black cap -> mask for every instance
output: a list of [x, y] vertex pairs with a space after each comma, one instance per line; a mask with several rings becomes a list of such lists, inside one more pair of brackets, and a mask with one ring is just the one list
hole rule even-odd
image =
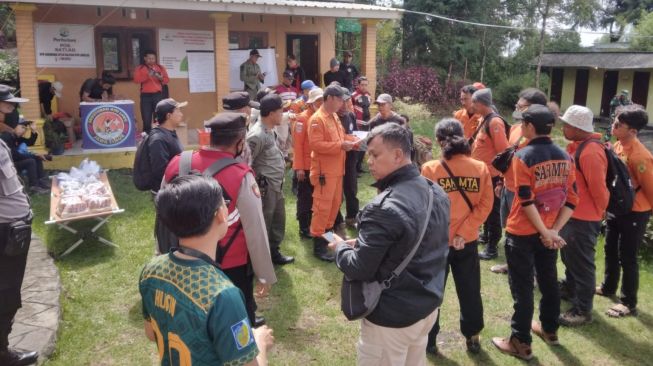
[[323, 96], [326, 101], [326, 96], [330, 96], [343, 97], [344, 95], [343, 89], [341, 86], [337, 85], [328, 85], [324, 90]]
[[290, 78], [291, 80], [294, 76], [293, 72], [289, 70], [285, 70], [283, 73], [283, 77], [286, 78]]
[[229, 94], [222, 98], [223, 106], [223, 110], [234, 111], [238, 110], [247, 106], [254, 108], [259, 108], [259, 103], [250, 100], [249, 93], [243, 91], [239, 92], [233, 92]]
[[204, 126], [211, 129], [212, 131], [225, 132], [225, 133], [230, 132], [238, 132], [246, 129], [247, 115], [243, 113], [231, 112], [223, 112], [216, 115], [209, 120], [204, 122]]
[[172, 113], [176, 108], [180, 108], [184, 107], [189, 103], [187, 102], [178, 102], [175, 100], [171, 98], [167, 98], [162, 100], [158, 102], [155, 108], [155, 113], [159, 114], [160, 113]]
[[13, 103], [22, 103], [30, 101], [28, 99], [15, 97], [12, 93], [15, 89], [5, 84], [0, 84], [0, 101], [8, 102]]
[[249, 55], [251, 56], [255, 55], [259, 57], [262, 57], [257, 49], [253, 49], [251, 50]]
[[522, 113], [523, 121], [539, 126], [553, 126], [555, 122], [555, 117], [551, 110], [546, 106], [538, 104], [534, 104], [529, 106], [527, 110]]
[[266, 117], [269, 113], [283, 108], [283, 104], [282, 100], [279, 95], [275, 94], [269, 94], [262, 98], [260, 102], [260, 107], [261, 115]]

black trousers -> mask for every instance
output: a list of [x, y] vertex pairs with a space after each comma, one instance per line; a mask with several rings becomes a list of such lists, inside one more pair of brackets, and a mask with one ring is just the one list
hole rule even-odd
[[609, 216], [607, 222], [605, 245], [605, 277], [601, 286], [604, 293], [609, 294], [615, 294], [618, 286], [621, 272], [623, 272], [620, 301], [630, 308], [635, 308], [637, 304], [637, 296], [639, 281], [639, 272], [637, 255], [638, 249], [642, 242], [651, 213], [647, 212], [632, 212], [626, 215], [616, 217]]
[[534, 312], [534, 287], [533, 280], [535, 267], [537, 274], [537, 282], [542, 295], [540, 302], [540, 320], [544, 331], [548, 333], [555, 333], [559, 327], [558, 318], [560, 314], [560, 297], [557, 279], [557, 251], [546, 248], [542, 243], [538, 234], [526, 236], [518, 236], [507, 234], [505, 247], [508, 266], [509, 283], [514, 303], [514, 312], [511, 323], [512, 335], [524, 343], [531, 344], [532, 340], [531, 333], [531, 324]]
[[15, 162], [15, 167], [18, 172], [26, 171], [30, 186], [34, 186], [38, 185], [40, 179], [45, 177], [42, 160], [34, 156]]
[[152, 127], [153, 116], [157, 103], [163, 99], [163, 96], [161, 92], [157, 93], [140, 93], [140, 102], [141, 116], [143, 123], [143, 132], [149, 133]]
[[562, 261], [565, 265], [565, 279], [563, 283], [566, 288], [573, 296], [572, 301], [576, 309], [585, 314], [589, 314], [593, 307], [593, 300], [596, 284], [595, 249], [600, 228], [601, 221], [586, 221], [571, 218], [560, 232], [561, 237], [567, 242], [566, 246], [562, 248], [560, 252]]
[[27, 251], [23, 254], [15, 256], [8, 256], [4, 255], [6, 241], [9, 234], [7, 225], [0, 224], [0, 351], [6, 350], [8, 346], [8, 337], [11, 332], [13, 319], [16, 313], [21, 306], [21, 290], [27, 259]]
[[[493, 194], [494, 199], [492, 209], [487, 219], [483, 226], [483, 236], [487, 241], [488, 245], [496, 246], [499, 242], [501, 240], [502, 234], [501, 217], [500, 212], [501, 202], [500, 198]], [[500, 176], [492, 178], [493, 190], [501, 180]]]
[[[481, 283], [480, 267], [478, 253], [478, 244], [476, 240], [472, 242], [467, 243], [463, 249], [457, 250], [450, 248], [447, 259], [447, 265], [445, 275], [445, 286], [450, 271], [452, 272], [460, 307], [460, 329], [462, 334], [467, 338], [476, 335], [484, 328], [482, 299], [480, 291]], [[440, 330], [440, 312], [435, 323], [428, 336], [428, 344], [430, 345], [434, 343]]]
[[343, 178], [343, 191], [345, 199], [346, 211], [346, 218], [355, 218], [359, 210], [359, 201], [357, 197], [358, 188], [357, 181], [358, 183], [357, 168], [356, 166], [358, 161], [357, 151], [351, 151], [346, 153], [345, 170], [345, 174]]
[[245, 305], [249, 320], [251, 325], [254, 325], [255, 321], [255, 313], [257, 306], [254, 296], [254, 274], [249, 264], [222, 270], [237, 288], [241, 290], [245, 299]]
[[310, 182], [309, 177], [310, 171], [306, 170], [305, 173], [305, 177], [304, 181], [298, 181], [295, 175], [293, 177], [293, 181], [297, 186], [296, 217], [299, 223], [300, 230], [310, 231], [310, 225], [312, 213], [312, 203], [313, 187]]
[[361, 172], [363, 171], [362, 166], [362, 164], [364, 160], [365, 155], [365, 151], [358, 151], [354, 154], [357, 156], [356, 162], [356, 166], [357, 172]]

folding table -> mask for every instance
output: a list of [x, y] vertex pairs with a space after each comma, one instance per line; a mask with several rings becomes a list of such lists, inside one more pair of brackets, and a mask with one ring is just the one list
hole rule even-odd
[[[97, 232], [113, 215], [124, 212], [124, 209], [119, 208], [107, 177], [106, 172], [100, 172], [99, 180], [104, 183], [111, 198], [111, 207], [105, 211], [95, 212], [88, 212], [73, 216], [64, 218], [59, 216], [57, 212], [57, 207], [62, 194], [56, 178], [52, 178], [52, 183], [50, 207], [50, 219], [44, 223], [47, 225], [56, 224], [60, 229], [64, 229], [79, 236], [78, 240], [62, 254], [58, 257], [63, 257], [69, 254], [81, 245], [84, 240], [95, 239], [101, 243], [109, 246], [118, 247], [116, 244], [100, 236]], [[86, 220], [95, 220], [99, 222], [90, 229], [76, 229], [70, 226], [71, 223]]]

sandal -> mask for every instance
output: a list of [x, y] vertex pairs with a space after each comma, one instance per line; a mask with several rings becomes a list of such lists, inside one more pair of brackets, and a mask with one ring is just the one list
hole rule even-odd
[[615, 304], [610, 308], [606, 311], [606, 315], [610, 316], [608, 317], [618, 318], [630, 316], [633, 316], [637, 314], [636, 308], [630, 308], [625, 305], [621, 304]]
[[606, 293], [601, 286], [597, 286], [595, 289], [595, 294], [600, 296], [607, 297], [611, 297], [615, 295], [613, 293], [611, 294]]

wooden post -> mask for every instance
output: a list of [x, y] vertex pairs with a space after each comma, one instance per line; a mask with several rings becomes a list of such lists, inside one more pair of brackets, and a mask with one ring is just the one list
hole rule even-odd
[[363, 19], [361, 22], [362, 27], [361, 71], [362, 75], [366, 76], [369, 82], [369, 91], [373, 101], [375, 97], [377, 81], [376, 56], [376, 38], [377, 40], [376, 26], [379, 20], [373, 19]]
[[214, 42], [216, 89], [216, 94], [218, 109], [218, 111], [222, 111], [222, 98], [230, 92], [229, 79], [229, 27], [228, 22], [231, 14], [225, 13], [215, 13], [210, 15], [214, 20]]

